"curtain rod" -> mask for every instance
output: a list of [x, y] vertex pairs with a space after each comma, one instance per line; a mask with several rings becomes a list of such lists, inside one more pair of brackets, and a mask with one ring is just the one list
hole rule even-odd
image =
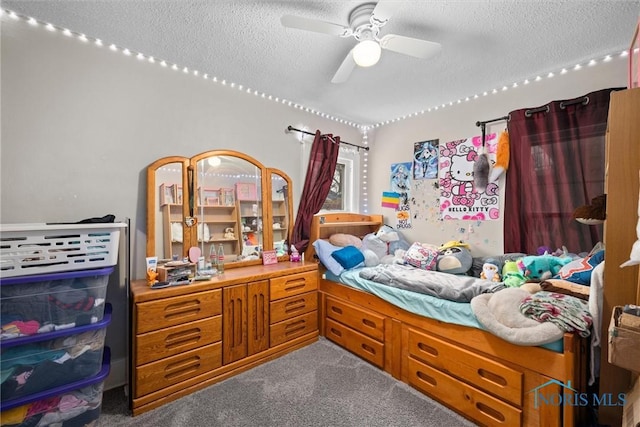
[[502, 121], [507, 120], [507, 122], [510, 118], [510, 116], [509, 115], [485, 121], [478, 121], [476, 122], [476, 126], [481, 127], [489, 123], [495, 122], [498, 121]]
[[[303, 133], [308, 135], [312, 135], [315, 136], [315, 133], [313, 133], [299, 129], [295, 128], [290, 125], [289, 125], [286, 130], [289, 131], [295, 131]], [[369, 151], [369, 147], [357, 145], [344, 141], [341, 140], [340, 144], [344, 144], [355, 147], [359, 150], [358, 151], [363, 148], [365, 151]]]

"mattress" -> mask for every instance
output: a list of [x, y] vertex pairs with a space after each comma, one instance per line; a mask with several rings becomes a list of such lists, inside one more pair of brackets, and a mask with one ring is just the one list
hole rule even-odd
[[[325, 271], [324, 276], [328, 280], [336, 282], [371, 293], [388, 302], [409, 312], [439, 321], [486, 330], [477, 320], [469, 303], [462, 303], [438, 298], [428, 295], [409, 291], [389, 286], [362, 278], [359, 274], [360, 268], [343, 271], [338, 277], [329, 271]], [[540, 346], [559, 353], [563, 352], [563, 341], [559, 340], [552, 343]]]

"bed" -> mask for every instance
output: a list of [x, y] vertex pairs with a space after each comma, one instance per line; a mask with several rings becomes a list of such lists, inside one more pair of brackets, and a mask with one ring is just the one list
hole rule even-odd
[[[586, 408], [578, 402], [586, 395], [588, 364], [588, 340], [574, 333], [560, 333], [558, 340], [540, 346], [520, 346], [507, 341], [484, 329], [474, 316], [469, 303], [450, 301], [401, 289], [390, 290], [388, 286], [362, 279], [356, 267], [337, 276], [326, 269], [321, 269], [319, 292], [320, 333], [330, 340], [480, 425], [515, 426], [579, 426], [586, 418]], [[345, 233], [362, 237], [377, 230], [383, 223], [382, 215], [339, 214], [316, 215], [312, 223], [310, 241], [328, 239], [332, 234]], [[311, 245], [305, 256], [308, 260], [314, 257], [315, 249]]]

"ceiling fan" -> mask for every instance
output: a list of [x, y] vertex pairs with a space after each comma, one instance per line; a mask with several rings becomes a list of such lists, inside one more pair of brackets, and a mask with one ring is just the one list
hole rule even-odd
[[442, 49], [439, 43], [393, 34], [389, 34], [379, 37], [380, 30], [386, 24], [398, 5], [398, 2], [388, 0], [375, 3], [365, 3], [353, 9], [350, 14], [348, 28], [342, 25], [304, 17], [289, 15], [281, 16], [281, 23], [285, 27], [339, 36], [344, 38], [353, 37], [359, 42], [347, 55], [331, 80], [332, 83], [342, 83], [346, 81], [356, 66], [367, 67], [377, 63], [381, 55], [381, 50], [388, 50], [418, 58], [425, 59], [435, 55]]

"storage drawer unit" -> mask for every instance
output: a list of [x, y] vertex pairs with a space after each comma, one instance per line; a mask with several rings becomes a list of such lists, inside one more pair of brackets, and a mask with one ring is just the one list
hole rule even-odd
[[325, 321], [325, 336], [336, 343], [380, 368], [384, 368], [384, 344], [373, 339], [340, 323], [327, 318]]
[[271, 323], [277, 323], [286, 319], [317, 310], [317, 303], [318, 297], [316, 292], [310, 292], [299, 295], [296, 295], [273, 302], [270, 305], [270, 317]]
[[[2, 403], [1, 414], [2, 424], [14, 427], [32, 427], [36, 425], [41, 427], [54, 426], [83, 426], [92, 425], [100, 416], [103, 392], [104, 382], [110, 371], [110, 352], [107, 346], [104, 351], [100, 370], [96, 375], [69, 383], [35, 395], [26, 396]], [[59, 405], [51, 403], [63, 400], [67, 403], [67, 407], [62, 411]]]
[[295, 295], [317, 290], [317, 271], [309, 271], [311, 272], [298, 273], [270, 279], [270, 300], [273, 301]]
[[176, 355], [143, 365], [136, 367], [135, 375], [136, 387], [134, 397], [140, 397], [152, 392], [162, 389], [166, 387], [208, 372], [222, 365], [222, 346], [221, 341], [213, 344], [185, 352]]
[[86, 270], [4, 278], [0, 278], [0, 317], [2, 321], [2, 330], [0, 337], [3, 341], [20, 337], [50, 332], [57, 329], [86, 325], [101, 321], [104, 315], [106, 294], [109, 277], [115, 267], [106, 267], [95, 270]]
[[270, 325], [270, 343], [271, 347], [279, 345], [311, 332], [317, 331], [318, 327], [317, 311], [312, 312], [277, 323]]
[[423, 361], [442, 371], [446, 372], [500, 398], [518, 406], [522, 406], [523, 382], [524, 375], [520, 372], [481, 355], [462, 349], [437, 338], [423, 334], [409, 327], [409, 352], [410, 356]]
[[139, 334], [160, 329], [167, 327], [180, 325], [191, 321], [222, 314], [222, 293], [221, 289], [202, 292], [136, 304], [137, 316], [137, 333]]
[[1, 402], [21, 397], [33, 395], [72, 382], [92, 377], [99, 373], [103, 359], [104, 342], [107, 328], [111, 320], [111, 307], [108, 303], [105, 315], [100, 322], [93, 324], [0, 342], [0, 364], [7, 377], [2, 380]]
[[502, 401], [472, 386], [458, 380], [426, 364], [408, 357], [408, 383], [418, 389], [462, 413], [466, 414], [483, 425], [513, 427], [521, 426], [522, 420], [522, 410]]
[[326, 316], [381, 342], [384, 341], [384, 317], [376, 313], [357, 307], [329, 297], [326, 297]]

